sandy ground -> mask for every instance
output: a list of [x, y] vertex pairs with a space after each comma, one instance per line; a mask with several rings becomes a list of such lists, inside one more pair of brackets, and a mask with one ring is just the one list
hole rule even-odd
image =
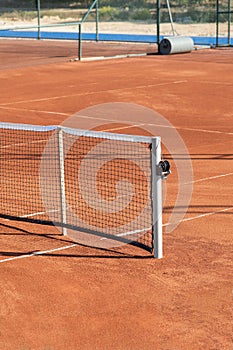
[[[156, 23], [134, 22], [99, 22], [99, 29], [100, 33], [111, 33], [134, 34], [146, 34], [151, 35], [156, 34]], [[189, 24], [181, 24], [175, 23], [174, 26], [175, 33], [179, 35], [200, 36], [215, 36], [216, 31], [216, 27], [215, 23]], [[32, 22], [18, 21], [14, 20], [10, 21], [2, 18], [0, 20], [0, 29], [3, 29], [15, 27], [36, 26], [38, 21], [35, 18]], [[69, 31], [67, 32], [77, 31], [77, 26], [57, 26], [59, 27], [45, 28], [45, 30], [54, 31]], [[173, 34], [171, 24], [167, 23], [165, 24], [161, 24], [161, 35]], [[83, 32], [95, 32], [95, 22], [87, 22], [83, 24]], [[52, 17], [50, 18], [46, 17], [41, 20], [41, 25], [46, 25], [50, 23], [59, 23], [59, 17]], [[219, 32], [221, 36], [227, 36], [227, 24], [225, 23], [220, 25]], [[231, 28], [231, 35], [233, 35], [233, 28]], [[72, 21], [74, 19], [68, 19], [68, 21]]]

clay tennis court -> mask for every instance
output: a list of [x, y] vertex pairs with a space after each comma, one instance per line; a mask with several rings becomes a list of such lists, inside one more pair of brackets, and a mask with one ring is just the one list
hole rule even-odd
[[[0, 44], [1, 52], [1, 67], [0, 108], [1, 122], [22, 123], [41, 125], [57, 125], [82, 109], [102, 103], [123, 102], [143, 105], [160, 113], [175, 126], [185, 143], [190, 155], [194, 174], [192, 199], [185, 217], [176, 229], [170, 234], [164, 233], [164, 258], [157, 261], [145, 250], [126, 246], [115, 249], [96, 249], [76, 244], [59, 233], [55, 227], [0, 218], [0, 269], [1, 273], [0, 340], [1, 349], [88, 349], [145, 350], [232, 349], [233, 306], [232, 291], [232, 255], [233, 175], [232, 160], [233, 156], [232, 95], [233, 75], [232, 71], [233, 49], [216, 49], [200, 50], [185, 54], [168, 56], [150, 55], [141, 57], [85, 62], [75, 62], [71, 60], [76, 54], [74, 46], [67, 50], [67, 43], [2, 40]], [[174, 168], [166, 183], [167, 191], [164, 206], [164, 225], [174, 207], [177, 191], [177, 172]], [[108, 128], [120, 133], [138, 133], [137, 127], [126, 128], [116, 121], [108, 123]], [[172, 163], [179, 154], [165, 154]]]

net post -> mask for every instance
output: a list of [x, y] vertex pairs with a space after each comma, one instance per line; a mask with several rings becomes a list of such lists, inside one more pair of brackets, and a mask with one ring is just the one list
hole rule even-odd
[[63, 235], [67, 235], [67, 230], [65, 226], [67, 222], [66, 217], [66, 204], [65, 185], [65, 177], [64, 160], [64, 156], [63, 137], [63, 131], [61, 127], [59, 127], [58, 130], [58, 145], [59, 159], [60, 185], [60, 190], [61, 210], [61, 215], [62, 229], [62, 233]]
[[162, 180], [161, 173], [159, 170], [159, 163], [161, 160], [161, 139], [158, 137], [153, 137], [152, 140], [152, 160], [151, 164], [152, 190], [152, 229], [153, 239], [154, 257], [159, 259], [163, 257], [162, 233]]

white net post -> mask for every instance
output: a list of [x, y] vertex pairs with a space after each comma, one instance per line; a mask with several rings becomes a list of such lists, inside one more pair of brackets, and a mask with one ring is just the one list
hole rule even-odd
[[163, 257], [162, 234], [162, 178], [161, 173], [159, 169], [159, 163], [161, 160], [161, 141], [159, 137], [155, 137], [157, 138], [152, 138], [152, 160], [151, 164], [152, 168], [151, 170], [152, 178], [152, 225], [153, 238], [154, 257], [159, 259]]
[[64, 156], [63, 137], [63, 132], [62, 128], [58, 128], [58, 143], [59, 161], [60, 181], [60, 185], [61, 205], [61, 215], [62, 227], [62, 231], [63, 235], [67, 235], [67, 229], [65, 226], [67, 222], [66, 217], [66, 200], [65, 181], [65, 175]]

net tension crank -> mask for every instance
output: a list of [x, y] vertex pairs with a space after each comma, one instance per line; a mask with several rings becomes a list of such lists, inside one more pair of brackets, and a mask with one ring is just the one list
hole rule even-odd
[[168, 160], [163, 160], [165, 161], [160, 161], [157, 167], [157, 175], [162, 176], [160, 177], [164, 180], [166, 180], [169, 174], [171, 173], [170, 168], [170, 164]]

